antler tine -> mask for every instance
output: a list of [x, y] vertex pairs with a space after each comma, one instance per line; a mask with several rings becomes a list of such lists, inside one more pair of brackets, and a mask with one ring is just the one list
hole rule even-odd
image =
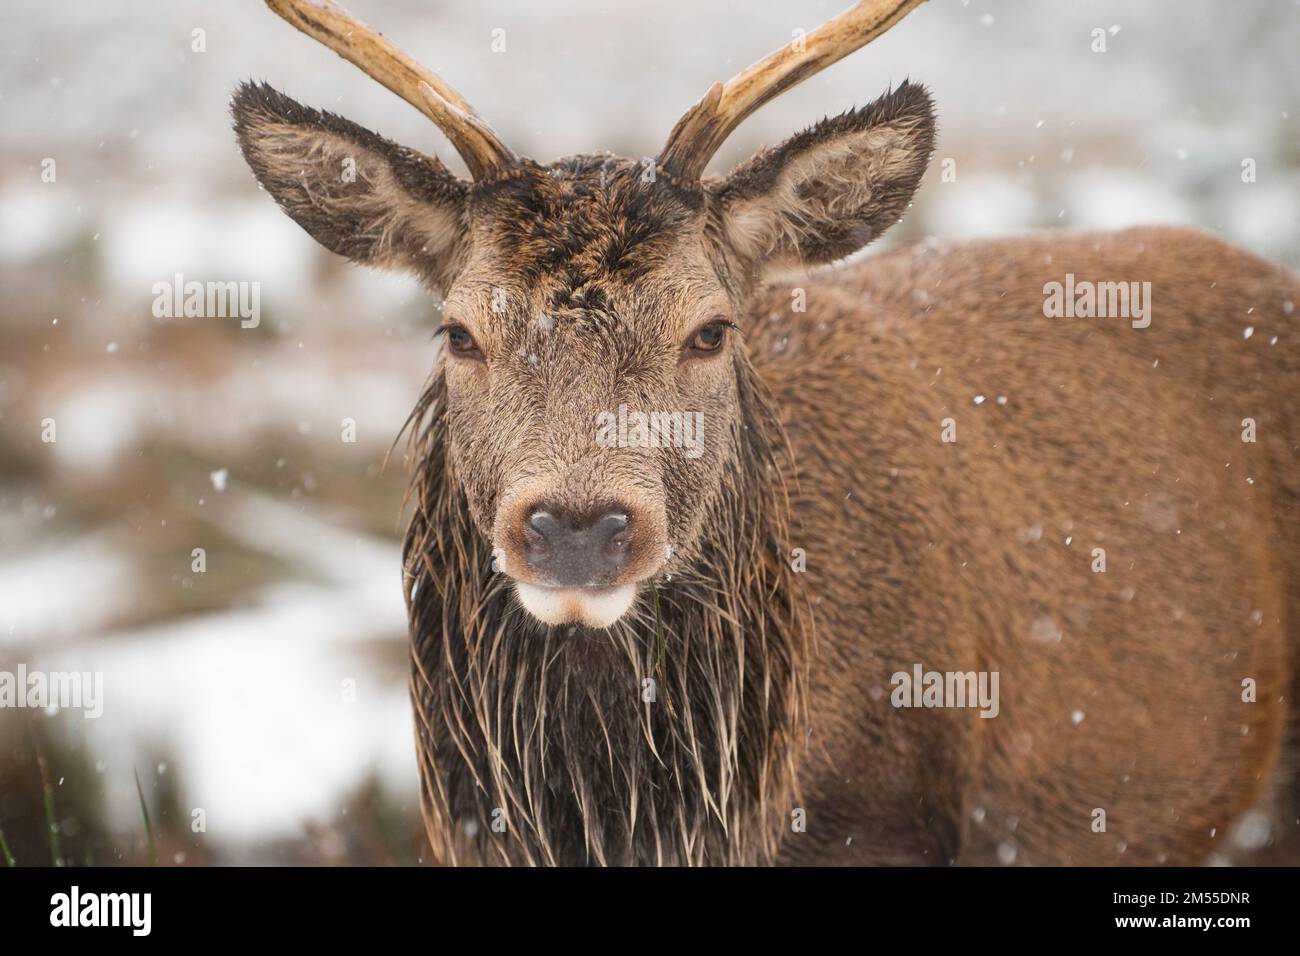
[[436, 74], [423, 67], [377, 32], [367, 27], [332, 0], [266, 0], [267, 6], [290, 24], [347, 60], [425, 114], [442, 130], [465, 162], [476, 181], [517, 162], [516, 157], [499, 139], [459, 93]]
[[861, 0], [854, 7], [829, 20], [802, 38], [802, 44], [789, 43], [748, 67], [724, 84], [717, 83], [678, 121], [659, 156], [660, 164], [677, 176], [690, 180], [698, 180], [712, 156], [740, 123], [765, 103], [862, 47], [891, 28], [924, 0]]

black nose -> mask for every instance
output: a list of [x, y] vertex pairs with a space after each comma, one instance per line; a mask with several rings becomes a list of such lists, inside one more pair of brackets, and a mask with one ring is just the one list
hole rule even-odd
[[628, 563], [630, 530], [627, 509], [619, 507], [604, 507], [587, 514], [576, 514], [550, 505], [539, 505], [530, 512], [525, 521], [526, 558], [529, 564], [553, 586], [578, 587], [603, 585], [612, 582]]

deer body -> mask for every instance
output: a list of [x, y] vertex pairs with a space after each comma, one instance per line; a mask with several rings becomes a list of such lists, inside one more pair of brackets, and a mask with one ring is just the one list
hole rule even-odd
[[[1188, 230], [1155, 230], [917, 246], [829, 269], [896, 223], [918, 186], [935, 142], [934, 110], [926, 90], [907, 82], [868, 105], [822, 121], [716, 179], [702, 173], [726, 134], [762, 103], [885, 31], [920, 0], [867, 0], [711, 90], [682, 118], [654, 163], [591, 154], [544, 165], [512, 154], [452, 88], [326, 0], [267, 0], [273, 9], [419, 107], [445, 131], [474, 178], [462, 181], [437, 160], [258, 84], [244, 84], [232, 103], [239, 143], [259, 182], [316, 240], [355, 262], [415, 272], [442, 300], [444, 352], [411, 420], [415, 470], [404, 556], [423, 813], [437, 860], [449, 863], [570, 864], [1201, 862], [1248, 807], [1284, 796], [1283, 747], [1292, 719], [1300, 573], [1293, 307], [1300, 289], [1287, 272]], [[685, 447], [607, 429], [628, 410], [645, 420], [702, 423]], [[1096, 318], [1074, 291], [1094, 286], [1109, 315], [1126, 302], [1131, 316]]]
[[[1287, 272], [1190, 230], [1153, 230], [917, 245], [806, 281], [808, 313], [790, 312], [790, 281], [774, 286], [750, 313], [754, 362], [776, 396], [801, 474], [817, 474], [816, 493], [794, 495], [792, 542], [805, 548], [817, 636], [810, 690], [811, 733], [800, 770], [808, 809], [808, 832], [786, 836], [781, 855], [790, 862], [999, 862], [1042, 864], [1199, 863], [1225, 842], [1231, 821], [1269, 791], [1293, 695], [1300, 568], [1294, 351], [1285, 347], [1300, 286]], [[1153, 281], [1153, 324], [1135, 330], [1127, 319], [1044, 318], [1042, 286], [1071, 272], [1081, 279], [1140, 275]], [[1001, 712], [987, 721], [970, 709], [899, 710], [891, 705], [889, 675], [910, 669], [967, 670], [973, 662], [1000, 674]], [[1269, 419], [1256, 444], [1242, 443], [1242, 418]], [[941, 420], [956, 419], [956, 443], [938, 441]], [[1257, 702], [1242, 702], [1245, 677], [1258, 683]], [[1091, 828], [1097, 807], [1106, 810], [1106, 832]], [[1098, 546], [1106, 551], [1106, 571], [1092, 571]]]

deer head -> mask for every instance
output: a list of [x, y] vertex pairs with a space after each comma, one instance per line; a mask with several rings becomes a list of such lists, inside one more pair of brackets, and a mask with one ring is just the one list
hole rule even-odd
[[707, 163], [733, 129], [759, 106], [885, 32], [921, 0], [867, 0], [713, 88], [684, 115], [654, 163], [597, 155], [575, 156], [544, 165], [513, 155], [456, 91], [328, 0], [266, 0], [273, 10], [423, 111], [447, 136], [472, 174], [472, 182], [456, 177], [436, 158], [402, 147], [336, 115], [305, 107], [265, 85], [244, 84], [233, 99], [235, 125], [244, 155], [262, 185], [291, 217], [324, 246], [354, 262], [414, 272], [444, 301], [439, 386], [449, 478], [463, 495], [469, 522], [492, 548], [524, 608], [541, 622], [609, 626], [634, 606], [640, 586], [692, 560], [710, 511], [744, 452], [742, 398], [750, 365], [743, 338], [744, 305], [753, 288], [776, 270], [821, 265], [859, 250], [899, 219], [924, 173], [935, 135], [931, 101], [923, 88], [906, 82], [869, 105], [820, 122], [718, 179], [703, 176]]

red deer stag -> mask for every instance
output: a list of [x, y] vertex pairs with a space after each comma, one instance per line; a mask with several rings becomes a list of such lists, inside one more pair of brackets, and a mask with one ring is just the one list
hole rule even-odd
[[474, 178], [458, 179], [438, 160], [257, 84], [242, 85], [232, 103], [239, 143], [259, 182], [313, 238], [356, 263], [411, 270], [443, 299], [442, 356], [409, 424], [417, 463], [404, 553], [422, 806], [437, 859], [449, 863], [615, 864], [856, 863], [1196, 863], [1210, 858], [1245, 811], [1296, 795], [1284, 774], [1300, 606], [1296, 279], [1284, 270], [1197, 232], [1168, 228], [917, 245], [808, 275], [859, 250], [901, 217], [927, 166], [936, 130], [930, 95], [912, 82], [762, 152], [720, 179], [703, 175], [718, 146], [756, 108], [885, 32], [920, 0], [867, 0], [711, 90], [683, 116], [654, 162], [584, 154], [545, 165], [514, 155], [451, 87], [327, 0], [267, 0], [274, 11], [420, 109], [448, 136]]

